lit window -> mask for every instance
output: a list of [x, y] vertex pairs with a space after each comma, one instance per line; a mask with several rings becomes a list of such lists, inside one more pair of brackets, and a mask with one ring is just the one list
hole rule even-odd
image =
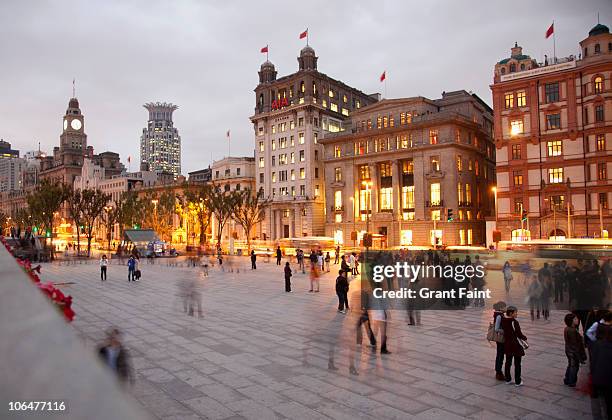
[[264, 159], [265, 158], [261, 157], [259, 159], [259, 166], [260, 168], [264, 168]]
[[336, 167], [335, 169], [334, 167], [334, 180], [337, 182], [342, 181], [342, 171], [340, 167]]
[[597, 151], [605, 151], [606, 149], [606, 145], [605, 134], [597, 134], [596, 139], [596, 143]]
[[471, 185], [471, 184], [466, 183], [465, 186], [465, 198], [468, 205], [471, 205], [472, 200]]
[[517, 94], [517, 105], [518, 107], [522, 107], [526, 106], [526, 92], [524, 91], [518, 91]]
[[506, 93], [505, 96], [505, 108], [508, 109], [513, 107], [514, 105], [514, 94], [512, 93]]
[[440, 219], [440, 210], [432, 210], [431, 213], [431, 220], [434, 220], [439, 221]]
[[338, 190], [334, 192], [334, 206], [336, 211], [341, 211], [342, 209], [342, 191], [340, 190]]
[[276, 172], [272, 172], [272, 182], [275, 183], [276, 181]]
[[561, 156], [562, 152], [562, 141], [560, 140], [557, 140], [553, 141], [547, 141], [548, 156], [551, 157], [557, 156]]
[[334, 103], [330, 103], [330, 109], [335, 112], [338, 112], [338, 105]]
[[522, 171], [514, 171], [513, 173], [514, 185], [517, 186], [523, 185], [523, 178]]
[[346, 108], [342, 108], [342, 115], [349, 116], [349, 110]]
[[600, 162], [602, 163], [598, 163], [597, 166], [598, 180], [607, 180], [607, 167], [606, 169], [607, 164], [604, 162]]
[[303, 132], [298, 134], [299, 144], [304, 144], [305, 140], [305, 136]]
[[300, 168], [300, 179], [305, 179], [305, 168]]
[[521, 145], [519, 144], [513, 144], [512, 147], [512, 159], [514, 160], [518, 160], [522, 158], [521, 153]]
[[434, 145], [438, 143], [438, 130], [430, 130], [429, 133], [429, 143], [432, 145]]
[[304, 162], [305, 160], [305, 152], [304, 150], [300, 150], [299, 153], [299, 160], [300, 162]]
[[414, 186], [406, 186], [402, 187], [402, 208], [405, 209], [414, 209], [415, 207], [414, 194]]
[[513, 137], [524, 132], [523, 122], [522, 118], [521, 120], [512, 120], [511, 123], [511, 128], [510, 133]]
[[334, 157], [338, 158], [341, 157], [341, 146], [334, 146]]
[[601, 93], [603, 89], [603, 81], [602, 77], [598, 76], [594, 79], [594, 92], [597, 94]]
[[456, 159], [457, 169], [458, 171], [462, 171], [463, 170], [462, 159], [461, 155], [457, 155]]
[[319, 197], [320, 195], [320, 187], [317, 183], [317, 185], [315, 185], [314, 195], [315, 197]]
[[276, 140], [273, 139], [271, 142], [271, 147], [273, 151], [276, 150]]
[[329, 97], [332, 98], [334, 97], [334, 93], [333, 90], [330, 89], [328, 93]]
[[[290, 173], [291, 181], [295, 181], [295, 170], [292, 169]], [[294, 193], [293, 195], [295, 195]]]
[[264, 152], [264, 143], [265, 142], [261, 141], [259, 143], [259, 150], [260, 152]]
[[392, 210], [393, 206], [392, 202], [393, 200], [392, 187], [384, 187], [380, 189], [380, 209], [381, 211]]
[[439, 156], [432, 156], [430, 159], [431, 169], [433, 172], [437, 172], [440, 171], [440, 160]]
[[563, 178], [563, 168], [552, 168], [548, 170], [549, 176], [549, 183], [553, 184], [554, 183], [561, 183], [564, 181]]
[[432, 206], [439, 206], [440, 204], [441, 198], [440, 183], [432, 183], [430, 187], [430, 201]]

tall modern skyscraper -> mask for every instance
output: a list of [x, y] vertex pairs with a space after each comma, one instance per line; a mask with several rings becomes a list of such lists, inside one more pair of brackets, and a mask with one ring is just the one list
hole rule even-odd
[[143, 105], [149, 112], [148, 124], [143, 130], [141, 138], [140, 158], [142, 168], [148, 170], [158, 172], [168, 172], [173, 174], [175, 178], [181, 174], [181, 140], [177, 129], [173, 126], [172, 115], [178, 106], [168, 103], [147, 103]]

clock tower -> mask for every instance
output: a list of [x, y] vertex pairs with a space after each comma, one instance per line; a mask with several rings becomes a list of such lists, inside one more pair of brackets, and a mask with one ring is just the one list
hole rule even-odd
[[63, 131], [60, 137], [60, 151], [67, 151], [80, 152], [82, 155], [87, 149], [87, 136], [84, 131], [84, 118], [79, 107], [78, 99], [74, 97], [70, 99], [64, 118], [63, 116]]

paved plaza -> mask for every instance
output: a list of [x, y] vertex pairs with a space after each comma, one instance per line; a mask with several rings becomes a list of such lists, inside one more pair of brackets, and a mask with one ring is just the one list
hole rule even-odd
[[[562, 380], [566, 364], [563, 341], [563, 311], [553, 311], [551, 320], [531, 322], [526, 311], [518, 313], [522, 328], [531, 345], [523, 361], [524, 386], [519, 388], [494, 380], [494, 350], [484, 338], [492, 313], [470, 308], [463, 311], [422, 311], [422, 326], [408, 326], [405, 311], [392, 311], [388, 334], [390, 355], [375, 354], [364, 339], [364, 346], [355, 347], [355, 326], [357, 311], [344, 315], [336, 312], [337, 300], [333, 286], [336, 275], [323, 276], [320, 293], [308, 293], [308, 275], [296, 274], [293, 278], [293, 293], [285, 293], [282, 272], [274, 263], [259, 262], [257, 271], [250, 270], [246, 258], [235, 261], [233, 274], [213, 267], [206, 278], [200, 268], [187, 267], [183, 261], [176, 267], [166, 265], [169, 260], [159, 260], [153, 265], [141, 263], [142, 281], [128, 284], [126, 266], [110, 265], [107, 282], [100, 282], [97, 263], [70, 265], [56, 263], [43, 265], [42, 281], [68, 282], [62, 289], [73, 296], [76, 318], [72, 324], [92, 352], [110, 325], [121, 329], [136, 372], [136, 382], [128, 391], [154, 416], [163, 419], [327, 419], [546, 419], [591, 419], [590, 399], [578, 390], [565, 387]], [[195, 277], [202, 291], [203, 318], [188, 316], [178, 295], [182, 285]], [[488, 286], [497, 291], [503, 288], [499, 272], [488, 276]], [[358, 376], [349, 374], [349, 359], [355, 356]], [[327, 370], [331, 356], [339, 370]], [[586, 371], [583, 367], [579, 382], [584, 382]], [[353, 295], [358, 288], [356, 281], [351, 287]]]

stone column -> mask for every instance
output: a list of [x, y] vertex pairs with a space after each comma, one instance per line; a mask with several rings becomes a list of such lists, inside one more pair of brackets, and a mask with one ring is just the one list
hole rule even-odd
[[399, 160], [393, 160], [391, 164], [392, 166], [392, 177], [393, 211], [393, 219], [391, 227], [391, 231], [388, 236], [388, 246], [392, 246], [399, 245], [401, 233], [399, 227], [400, 223], [399, 222], [402, 216], [401, 195], [401, 169], [399, 164]]
[[370, 217], [370, 221], [372, 221], [372, 217], [378, 210], [378, 198], [379, 188], [378, 169], [377, 164], [369, 164], [370, 170], [370, 175], [372, 183], [371, 191], [370, 192], [371, 196], [371, 200], [370, 209], [372, 213]]

